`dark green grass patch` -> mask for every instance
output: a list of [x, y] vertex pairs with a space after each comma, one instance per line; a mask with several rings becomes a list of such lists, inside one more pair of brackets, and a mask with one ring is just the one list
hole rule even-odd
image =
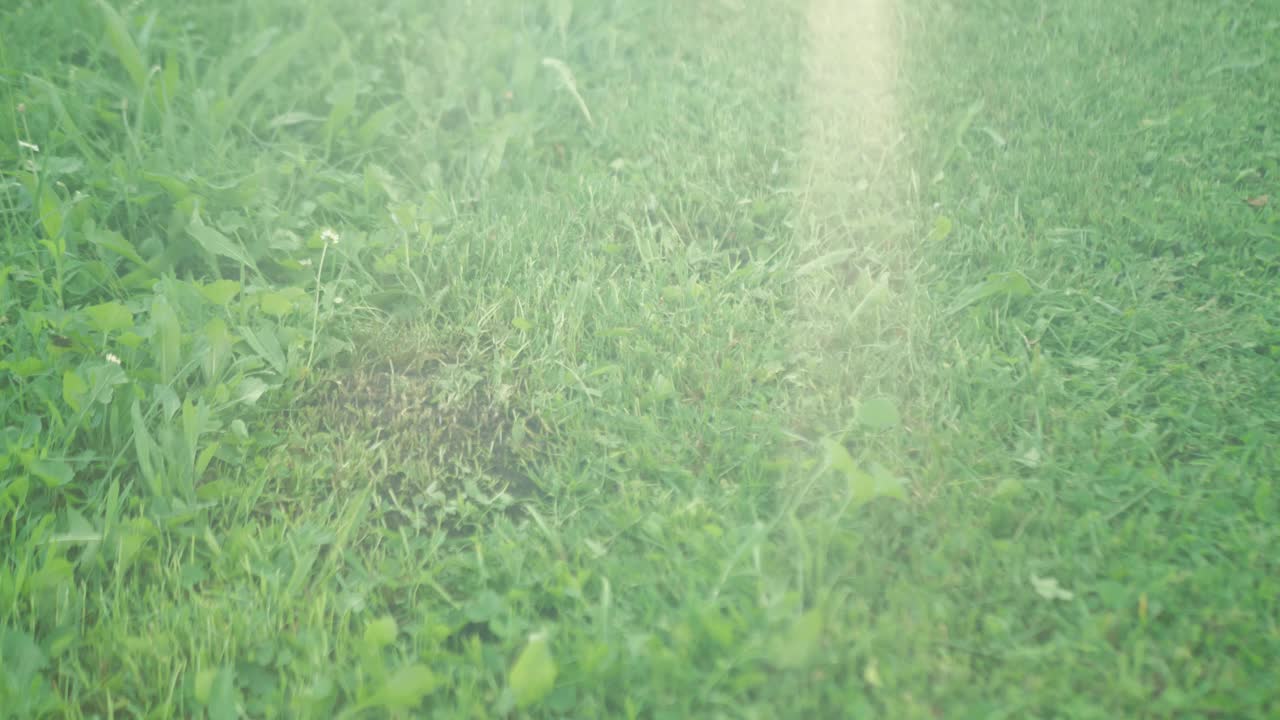
[[[954, 228], [924, 246], [953, 343], [939, 353], [949, 397], [931, 440], [947, 513], [970, 520], [973, 555], [961, 584], [985, 603], [952, 639], [981, 673], [980, 689], [942, 693], [939, 708], [990, 707], [994, 696], [1011, 714], [1265, 716], [1275, 704], [1265, 676], [1277, 653], [1277, 611], [1272, 584], [1277, 537], [1273, 529], [1277, 372], [1274, 337], [1277, 280], [1275, 207], [1255, 201], [1275, 184], [1274, 90], [1262, 65], [1248, 63], [1275, 46], [1277, 27], [1261, 6], [1075, 5], [1039, 10], [1014, 3], [987, 3], [921, 20], [917, 75], [944, 73], [954, 84], [930, 100], [935, 178], [922, 197]], [[1031, 575], [1058, 579], [1072, 592], [1070, 601], [1054, 592], [1027, 593]], [[960, 562], [963, 544], [948, 538], [938, 548]]]

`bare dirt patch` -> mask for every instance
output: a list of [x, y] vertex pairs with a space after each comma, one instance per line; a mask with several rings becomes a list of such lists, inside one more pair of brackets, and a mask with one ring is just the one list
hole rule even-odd
[[298, 402], [296, 418], [302, 423], [302, 435], [317, 440], [335, 458], [335, 465], [355, 472], [340, 474], [373, 479], [387, 524], [392, 527], [408, 524], [423, 527], [467, 514], [464, 506], [504, 511], [537, 492], [528, 470], [543, 450], [545, 429], [536, 416], [522, 409], [511, 387], [496, 389], [472, 363], [445, 361], [439, 354], [423, 353], [412, 367], [398, 370], [393, 362], [367, 362], [320, 376]]

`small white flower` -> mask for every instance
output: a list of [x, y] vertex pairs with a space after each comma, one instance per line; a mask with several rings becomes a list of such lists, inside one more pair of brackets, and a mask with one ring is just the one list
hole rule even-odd
[[331, 228], [324, 228], [321, 233], [321, 237], [324, 241], [335, 244], [339, 241], [340, 237], [338, 233]]
[[22, 140], [18, 140], [19, 147], [33, 152], [39, 152], [39, 148], [36, 144], [28, 142]]
[[299, 264], [303, 267], [310, 267], [312, 264], [312, 259], [308, 258], [304, 258], [306, 259], [298, 260]]
[[106, 361], [113, 364], [117, 365], [121, 365], [121, 361], [117, 355], [108, 352], [105, 356]]
[[332, 302], [336, 305], [342, 305], [345, 301], [342, 296], [335, 296]]

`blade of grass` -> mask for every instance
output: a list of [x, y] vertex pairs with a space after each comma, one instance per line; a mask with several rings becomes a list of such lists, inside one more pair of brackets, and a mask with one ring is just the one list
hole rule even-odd
[[234, 118], [238, 116], [248, 100], [265, 88], [273, 79], [286, 69], [293, 58], [304, 45], [308, 35], [307, 31], [303, 30], [287, 37], [262, 54], [246, 73], [231, 95], [226, 111], [228, 118]]
[[126, 21], [117, 11], [104, 0], [96, 0], [96, 4], [103, 15], [107, 40], [117, 59], [125, 69], [136, 90], [141, 91], [146, 83], [148, 73], [146, 61], [142, 53], [134, 42], [128, 30]]
[[88, 138], [68, 112], [62, 100], [61, 90], [43, 77], [28, 76], [28, 80], [33, 84], [43, 89], [56, 118], [62, 126], [65, 134], [72, 142], [84, 157], [87, 163], [101, 162], [101, 154], [89, 143]]

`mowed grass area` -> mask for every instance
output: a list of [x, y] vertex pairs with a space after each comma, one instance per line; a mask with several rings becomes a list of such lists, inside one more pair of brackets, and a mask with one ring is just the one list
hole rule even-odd
[[783, 0], [606, 2], [225, 2], [55, 0], [7, 5], [0, 19], [0, 713], [14, 716], [403, 717], [1266, 717], [1279, 711], [1273, 672], [1280, 660], [1280, 457], [1280, 149], [1275, 76], [1280, 34], [1275, 2], [875, 2], [883, 22], [885, 111], [868, 122], [855, 67], [844, 81], [811, 6]]

